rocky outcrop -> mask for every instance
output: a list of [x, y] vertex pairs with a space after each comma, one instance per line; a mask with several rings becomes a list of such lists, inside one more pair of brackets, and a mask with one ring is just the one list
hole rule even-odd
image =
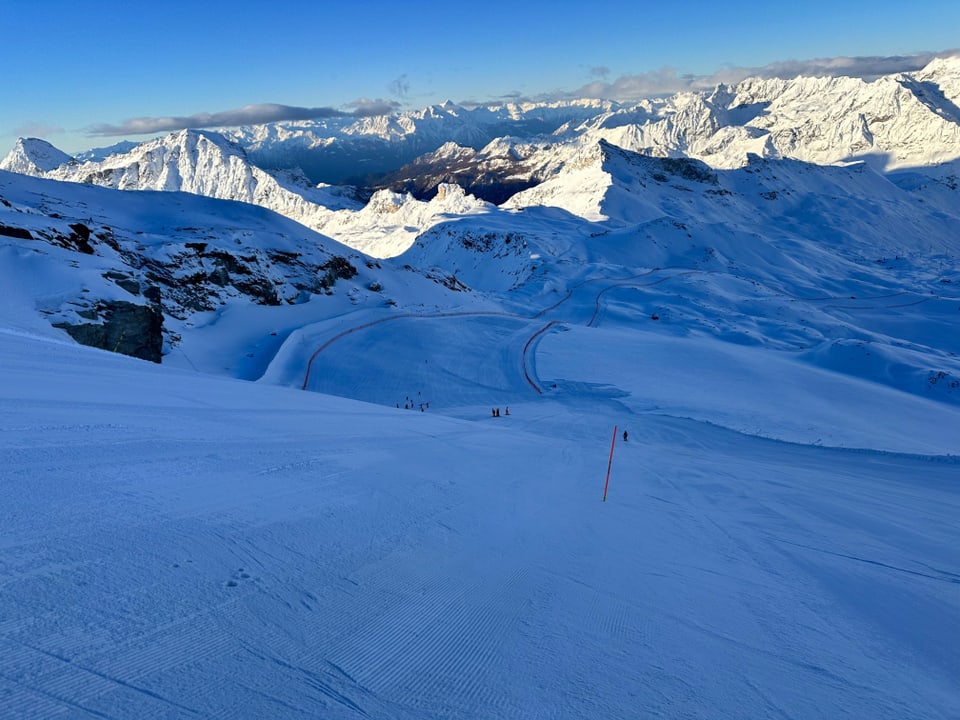
[[54, 325], [63, 329], [75, 340], [81, 344], [127, 355], [157, 363], [161, 362], [163, 343], [163, 314], [156, 305], [140, 305], [125, 301], [98, 301], [92, 309], [82, 313], [96, 322], [76, 324], [58, 323]]

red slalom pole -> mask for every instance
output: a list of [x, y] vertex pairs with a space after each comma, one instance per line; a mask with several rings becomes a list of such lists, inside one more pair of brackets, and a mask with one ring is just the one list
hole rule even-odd
[[617, 427], [615, 424], [613, 435], [613, 439], [611, 444], [611, 448], [606, 479], [603, 496], [603, 502], [605, 502], [609, 483], [609, 479], [612, 465], [612, 461], [617, 433]]

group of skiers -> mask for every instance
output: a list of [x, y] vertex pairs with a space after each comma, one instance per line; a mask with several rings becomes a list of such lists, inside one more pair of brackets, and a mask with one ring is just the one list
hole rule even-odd
[[[492, 412], [492, 417], [501, 417], [500, 408], [493, 408], [491, 412]], [[504, 414], [506, 417], [510, 415], [509, 409], [506, 405]]]
[[[429, 401], [424, 401], [422, 398], [422, 391], [417, 391], [417, 400], [407, 395], [404, 402], [403, 409], [411, 410], [415, 410], [419, 407], [420, 412], [425, 412], [425, 409], [429, 409], [430, 405]], [[401, 407], [399, 403], [395, 404], [398, 409]]]

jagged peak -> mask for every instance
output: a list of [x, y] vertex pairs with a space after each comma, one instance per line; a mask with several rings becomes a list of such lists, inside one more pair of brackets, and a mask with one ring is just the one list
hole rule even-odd
[[367, 212], [382, 214], [391, 214], [397, 212], [407, 203], [414, 200], [412, 196], [408, 193], [400, 193], [387, 189], [383, 189], [375, 192], [363, 210]]
[[158, 144], [168, 146], [179, 146], [184, 147], [199, 146], [203, 143], [208, 143], [226, 152], [233, 154], [246, 155], [244, 149], [237, 143], [218, 132], [210, 130], [187, 128], [158, 139]]
[[440, 183], [437, 188], [437, 192], [436, 199], [441, 200], [449, 197], [460, 198], [464, 197], [466, 194], [462, 187], [458, 184], [454, 183]]
[[434, 160], [444, 158], [454, 158], [464, 156], [472, 156], [476, 152], [471, 148], [463, 146], [454, 141], [448, 141], [428, 155]]
[[490, 204], [465, 191], [463, 187], [456, 183], [439, 183], [436, 195], [430, 202], [431, 207], [439, 207], [441, 212], [449, 212], [464, 213], [477, 208], [489, 207]]
[[13, 148], [0, 164], [0, 169], [26, 174], [35, 175], [51, 171], [75, 159], [46, 141], [38, 138], [26, 138], [20, 137]]
[[124, 163], [139, 156], [150, 154], [160, 151], [168, 152], [176, 149], [180, 151], [189, 150], [207, 145], [215, 147], [226, 154], [246, 157], [246, 152], [243, 147], [219, 133], [214, 131], [188, 128], [176, 131], [166, 135], [141, 143], [127, 152], [109, 156], [107, 161]]

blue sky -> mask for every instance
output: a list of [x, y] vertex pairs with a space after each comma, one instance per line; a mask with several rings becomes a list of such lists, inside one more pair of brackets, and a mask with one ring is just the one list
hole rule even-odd
[[[953, 0], [912, 3], [845, 1], [790, 3], [600, 0], [590, 3], [487, 0], [483, 3], [404, 3], [373, 0], [346, 2], [163, 2], [99, 0], [0, 0], [0, 27], [5, 29], [0, 55], [4, 99], [0, 106], [0, 155], [21, 135], [40, 136], [69, 152], [149, 135], [131, 131], [172, 127], [206, 113], [215, 121], [233, 121], [237, 109], [271, 103], [322, 112], [373, 112], [382, 107], [419, 107], [444, 100], [485, 102], [510, 97], [560, 97], [584, 91], [611, 97], [677, 89], [699, 78], [708, 81], [792, 60], [788, 73], [815, 59], [842, 57], [877, 58], [936, 52], [960, 46], [960, 4]], [[856, 65], [858, 71], [876, 64], [872, 59]]]

